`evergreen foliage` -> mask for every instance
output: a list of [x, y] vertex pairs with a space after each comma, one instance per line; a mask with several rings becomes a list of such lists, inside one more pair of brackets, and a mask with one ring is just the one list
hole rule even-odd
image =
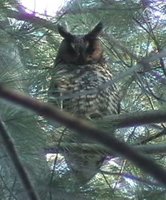
[[[105, 28], [102, 34], [101, 39], [105, 48], [105, 53], [114, 75], [113, 81], [118, 84], [121, 95], [121, 113], [125, 114], [135, 112], [151, 110], [166, 110], [166, 5], [164, 1], [160, 0], [128, 0], [124, 1], [120, 0], [74, 0], [70, 1], [53, 17], [41, 15], [39, 13], [27, 14], [24, 9], [20, 6], [16, 0], [1, 0], [0, 11], [0, 80], [1, 86], [5, 86], [13, 90], [16, 90], [38, 99], [43, 102], [47, 102], [47, 93], [54, 61], [61, 38], [58, 33], [56, 28], [59, 23], [65, 25], [74, 33], [78, 34], [85, 33], [100, 21], [104, 23]], [[4, 122], [17, 150], [22, 163], [28, 173], [35, 190], [39, 193], [40, 198], [44, 200], [93, 199], [99, 200], [104, 199], [127, 200], [131, 199], [162, 200], [166, 199], [165, 188], [153, 178], [127, 160], [114, 154], [108, 155], [99, 173], [89, 182], [85, 185], [80, 187], [74, 183], [63, 157], [63, 151], [70, 151], [71, 148], [78, 148], [69, 143], [65, 147], [61, 148], [62, 137], [68, 130], [57, 123], [45, 119], [22, 107], [10, 103], [0, 98], [0, 118]], [[166, 124], [161, 122], [138, 126], [116, 129], [115, 136], [128, 144], [137, 145], [155, 145], [156, 153], [151, 154], [150, 157], [164, 168], [166, 164], [165, 153], [157, 152], [157, 147], [165, 142]], [[15, 168], [12, 163], [1, 137], [0, 138], [0, 199], [20, 200], [28, 198], [17, 173]], [[113, 131], [108, 118], [104, 121], [91, 122], [99, 128], [109, 132]], [[47, 161], [45, 153], [54, 153]], [[99, 153], [101, 153], [95, 145], [90, 148]]]

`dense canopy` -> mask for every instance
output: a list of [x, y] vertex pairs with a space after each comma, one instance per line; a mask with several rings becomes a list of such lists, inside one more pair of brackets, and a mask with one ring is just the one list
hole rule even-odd
[[[1, 0], [0, 11], [0, 82], [0, 142], [0, 199], [4, 200], [8, 199], [12, 200], [33, 199], [51, 200], [86, 199], [106, 200], [113, 199], [124, 200], [135, 199], [158, 200], [166, 199], [166, 168], [166, 142], [166, 60], [166, 3], [162, 0], [79, 0], [70, 0], [51, 17], [48, 13], [28, 12], [17, 0]], [[61, 24], [70, 30], [74, 34], [85, 34], [101, 21], [103, 23], [104, 29], [100, 37], [102, 43], [104, 47], [105, 55], [113, 74], [113, 82], [118, 85], [121, 101], [121, 114], [108, 116], [101, 120], [94, 120], [87, 124], [65, 113], [54, 110], [45, 104], [48, 100], [48, 90], [55, 59], [59, 45], [62, 39], [57, 30], [57, 25]], [[73, 150], [79, 152], [85, 151], [91, 154], [96, 153], [106, 155], [105, 161], [97, 174], [87, 183], [81, 186], [77, 185], [71, 177], [69, 170], [62, 153]], [[86, 134], [89, 138], [93, 138], [96, 143], [79, 145], [61, 139], [66, 129], [70, 129], [80, 135]], [[101, 87], [107, 87], [108, 83]]]

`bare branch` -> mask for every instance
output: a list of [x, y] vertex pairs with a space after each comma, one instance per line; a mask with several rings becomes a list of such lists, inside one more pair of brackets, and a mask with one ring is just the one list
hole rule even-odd
[[8, 9], [6, 9], [5, 12], [6, 12], [8, 17], [11, 18], [15, 18], [15, 19], [24, 21], [32, 23], [37, 25], [41, 27], [44, 27], [55, 32], [57, 30], [56, 23], [57, 22], [53, 23], [49, 21], [36, 16], [33, 14], [29, 14], [24, 12], [20, 12]]
[[[83, 152], [93, 154], [100, 154], [108, 156], [109, 155], [113, 155], [117, 156], [115, 152], [114, 152], [108, 148], [104, 147], [103, 145], [91, 143], [81, 143], [83, 144], [62, 142], [61, 143], [60, 145], [56, 143], [51, 144], [51, 145], [44, 149], [45, 154], [50, 153], [61, 153], [63, 154], [64, 152], [72, 150], [72, 151], [76, 151], [81, 153]], [[132, 147], [137, 151], [142, 152], [148, 154], [165, 154], [166, 152], [166, 144], [164, 143], [162, 144], [155, 144], [137, 145], [133, 145]]]
[[151, 111], [145, 111], [129, 113], [117, 115], [112, 115], [108, 117], [103, 118], [99, 120], [96, 120], [96, 123], [100, 125], [100, 123], [102, 127], [106, 127], [108, 128], [110, 123], [110, 126], [115, 126], [113, 127], [120, 128], [129, 127], [145, 125], [145, 124], [160, 123], [166, 122], [166, 111], [164, 110], [153, 110]]

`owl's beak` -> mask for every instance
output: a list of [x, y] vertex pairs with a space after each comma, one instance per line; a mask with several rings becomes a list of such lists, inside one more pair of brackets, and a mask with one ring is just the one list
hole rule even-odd
[[85, 57], [86, 59], [85, 55], [85, 52], [83, 48], [80, 48], [77, 55], [78, 55], [78, 63], [81, 64], [85, 64], [85, 59], [86, 61]]

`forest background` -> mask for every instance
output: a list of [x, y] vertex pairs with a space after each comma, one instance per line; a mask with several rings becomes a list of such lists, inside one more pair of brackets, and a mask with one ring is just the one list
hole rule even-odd
[[[16, 0], [1, 0], [0, 5], [0, 98], [0, 136], [0, 200], [35, 199], [61, 200], [66, 199], [102, 199], [106, 200], [110, 199], [137, 200], [141, 199], [162, 200], [166, 199], [166, 173], [164, 169], [166, 165], [166, 145], [165, 141], [166, 127], [166, 11], [166, 3], [162, 0], [79, 0], [68, 1], [53, 17], [46, 13], [30, 12]], [[104, 22], [104, 30], [101, 36], [101, 40], [104, 46], [106, 56], [113, 74], [113, 81], [118, 85], [121, 96], [121, 114], [117, 116], [111, 116], [93, 124], [99, 124], [96, 127], [82, 123], [76, 127], [72, 126], [72, 122], [80, 122], [64, 113], [52, 109], [46, 104], [48, 100], [47, 93], [51, 77], [51, 73], [59, 44], [62, 39], [57, 32], [57, 24], [61, 24], [67, 27], [75, 34], [86, 33], [100, 21]], [[76, 186], [68, 177], [69, 170], [63, 157], [63, 151], [74, 150], [79, 152], [86, 148], [86, 151], [106, 154], [108, 156], [98, 174], [84, 186]], [[68, 143], [60, 143], [60, 133], [62, 125], [75, 130], [80, 134], [86, 133], [91, 138], [96, 138], [96, 145], [79, 146]], [[112, 128], [116, 129], [114, 136], [105, 134], [111, 132]]]

